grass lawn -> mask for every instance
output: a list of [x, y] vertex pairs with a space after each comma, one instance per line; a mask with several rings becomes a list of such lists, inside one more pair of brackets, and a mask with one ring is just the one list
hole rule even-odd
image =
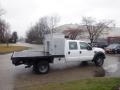
[[20, 51], [24, 50], [29, 49], [29, 47], [21, 46], [17, 46], [9, 45], [9, 46], [8, 48], [5, 44], [1, 44], [0, 47], [0, 54], [4, 54], [9, 53], [16, 51]]
[[117, 89], [112, 89], [117, 87], [115, 86], [120, 86], [120, 78], [95, 78], [91, 79], [79, 80], [67, 82], [61, 83], [53, 83], [45, 85], [39, 86], [35, 85], [32, 87], [28, 87], [25, 89], [23, 90], [119, 90]]

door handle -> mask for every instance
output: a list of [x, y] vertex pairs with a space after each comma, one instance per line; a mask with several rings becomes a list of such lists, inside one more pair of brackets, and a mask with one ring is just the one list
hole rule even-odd
[[70, 54], [70, 51], [67, 53]]
[[79, 53], [81, 54], [83, 52], [80, 51]]

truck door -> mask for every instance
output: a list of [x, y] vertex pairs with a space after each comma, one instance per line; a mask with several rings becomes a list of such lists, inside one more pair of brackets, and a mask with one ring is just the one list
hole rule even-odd
[[67, 42], [66, 40], [65, 47], [65, 57], [67, 61], [79, 61], [79, 48], [78, 50], [79, 46], [78, 48], [78, 42], [76, 41], [68, 40]]
[[81, 61], [92, 60], [94, 56], [94, 51], [93, 51], [91, 46], [87, 43], [83, 42], [79, 42], [79, 45], [80, 49], [79, 47], [80, 55], [79, 56]]

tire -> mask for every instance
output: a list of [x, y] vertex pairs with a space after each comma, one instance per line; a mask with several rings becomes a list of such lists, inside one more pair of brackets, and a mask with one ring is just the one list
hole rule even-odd
[[104, 58], [101, 56], [100, 56], [96, 57], [96, 59], [94, 61], [95, 65], [98, 66], [102, 66], [104, 62]]
[[40, 62], [37, 64], [33, 65], [33, 71], [38, 74], [47, 74], [49, 71], [49, 63], [45, 62]]

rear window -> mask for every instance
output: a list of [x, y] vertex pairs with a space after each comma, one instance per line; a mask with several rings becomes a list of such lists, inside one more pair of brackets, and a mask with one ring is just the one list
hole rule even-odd
[[77, 42], [69, 42], [69, 49], [72, 50], [77, 50], [78, 49]]

